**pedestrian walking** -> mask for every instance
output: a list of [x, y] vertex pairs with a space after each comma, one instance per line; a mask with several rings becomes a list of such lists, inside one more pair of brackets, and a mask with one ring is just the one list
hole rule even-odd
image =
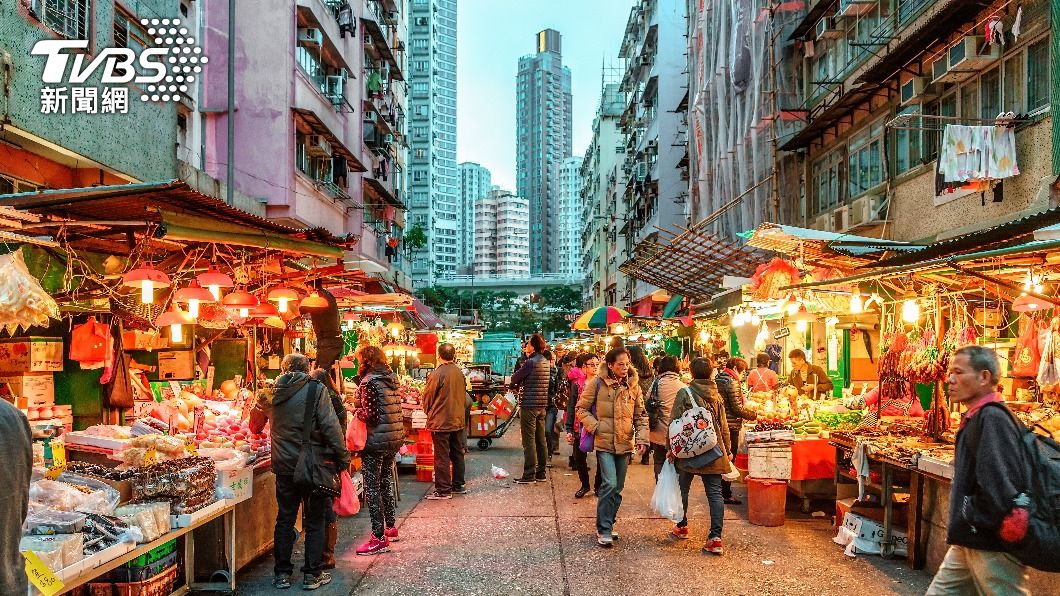
[[[636, 345], [632, 345], [627, 348], [630, 355], [630, 361], [638, 376], [638, 383], [641, 390], [641, 394], [646, 400], [650, 390], [656, 378], [654, 370], [647, 358], [647, 356], [641, 347]], [[651, 451], [646, 449], [640, 460], [641, 465], [647, 465]]]
[[687, 387], [680, 379], [680, 365], [676, 356], [668, 355], [659, 359], [658, 370], [658, 375], [645, 399], [649, 422], [649, 436], [650, 448], [653, 459], [654, 475], [657, 479], [670, 450], [668, 438], [668, 430], [674, 405], [678, 392]]
[[[596, 375], [599, 367], [600, 359], [593, 353], [587, 352], [577, 356], [575, 362], [576, 366], [570, 370], [568, 376], [570, 384], [565, 426], [567, 442], [572, 445], [573, 459], [573, 468], [577, 471], [581, 484], [579, 489], [575, 494], [575, 498], [583, 498], [590, 490], [587, 451], [581, 449], [579, 439], [582, 426], [576, 415], [576, 409], [578, 401], [588, 378]], [[594, 483], [592, 488], [593, 492], [598, 492], [600, 485], [600, 466], [597, 464]]]
[[622, 493], [630, 456], [634, 451], [639, 457], [646, 451], [648, 443], [648, 422], [638, 381], [637, 372], [631, 367], [628, 351], [624, 348], [614, 348], [605, 355], [605, 363], [598, 368], [597, 375], [587, 382], [577, 404], [577, 415], [588, 432], [592, 434], [602, 481], [598, 495], [596, 523], [597, 527], [597, 542], [601, 547], [610, 548], [617, 536], [613, 528], [622, 499]]
[[524, 455], [524, 467], [522, 475], [514, 481], [518, 484], [528, 484], [547, 481], [546, 468], [548, 457], [548, 449], [545, 432], [545, 420], [547, 407], [551, 365], [544, 355], [546, 344], [542, 336], [535, 333], [528, 342], [532, 354], [515, 373], [511, 380], [511, 385], [520, 389], [520, 422]]
[[[734, 454], [738, 448], [740, 433], [744, 420], [752, 421], [757, 419], [756, 413], [745, 407], [741, 382], [741, 362], [743, 370], [747, 368], [746, 362], [741, 358], [730, 358], [715, 379], [718, 391], [724, 401], [726, 420], [729, 431], [729, 444]], [[722, 479], [722, 492], [725, 504], [736, 505], [742, 504], [741, 500], [734, 497], [731, 482]]]
[[708, 537], [702, 552], [723, 555], [722, 537], [724, 514], [724, 499], [722, 493], [722, 474], [729, 473], [732, 453], [724, 403], [715, 381], [711, 380], [714, 371], [710, 359], [698, 358], [691, 362], [690, 367], [693, 380], [687, 389], [679, 392], [676, 398], [671, 417], [672, 421], [680, 419], [686, 411], [695, 407], [705, 407], [712, 417], [719, 444], [722, 448], [722, 455], [707, 463], [700, 463], [696, 458], [673, 458], [678, 473], [685, 516], [671, 532], [676, 538], [688, 539], [688, 501], [691, 484], [698, 475], [702, 480], [709, 505], [710, 525]]
[[272, 468], [276, 478], [277, 515], [274, 530], [274, 588], [290, 589], [293, 570], [291, 559], [297, 534], [294, 527], [298, 510], [302, 508], [302, 525], [305, 536], [305, 560], [301, 570], [303, 574], [303, 590], [314, 590], [331, 582], [331, 574], [323, 570], [323, 554], [326, 542], [326, 522], [333, 500], [312, 487], [296, 484], [294, 474], [302, 449], [307, 411], [311, 411], [309, 441], [325, 465], [331, 465], [336, 473], [349, 467], [350, 459], [338, 417], [324, 386], [309, 375], [310, 361], [305, 355], [295, 353], [287, 355], [281, 363], [281, 373], [271, 394], [264, 393], [258, 398], [250, 417], [250, 429], [258, 435], [271, 419], [271, 446]]
[[950, 362], [947, 382], [950, 401], [966, 406], [957, 435], [947, 534], [949, 549], [927, 592], [927, 596], [978, 594], [1028, 595], [1026, 566], [1006, 551], [1008, 546], [1017, 543], [1025, 537], [1028, 527], [1027, 511], [1014, 505], [1026, 482], [1019, 466], [1012, 463], [1013, 454], [1021, 453], [1023, 430], [1004, 406], [996, 390], [999, 377], [998, 359], [993, 350], [980, 346], [967, 346], [957, 350]]
[[560, 368], [554, 360], [554, 353], [546, 348], [542, 353], [550, 365], [548, 393], [548, 403], [544, 422], [547, 448], [547, 467], [552, 467], [552, 457], [558, 452], [559, 434], [556, 427], [559, 411], [557, 404], [560, 382]]
[[32, 468], [32, 436], [26, 415], [5, 400], [0, 399], [0, 447], [0, 455], [4, 464], [0, 469], [0, 484], [4, 489], [0, 494], [0, 594], [28, 594], [28, 587], [24, 561], [19, 548], [22, 530], [28, 511], [28, 499]]
[[385, 354], [379, 347], [368, 345], [360, 348], [356, 354], [362, 378], [358, 390], [358, 406], [354, 414], [367, 425], [367, 437], [362, 455], [362, 475], [364, 483], [364, 500], [369, 510], [372, 526], [372, 534], [369, 540], [357, 549], [356, 554], [365, 556], [374, 555], [389, 551], [391, 542], [397, 542], [399, 538], [396, 522], [396, 496], [393, 485], [393, 467], [396, 454], [403, 444], [405, 436], [398, 383], [387, 362]]
[[423, 393], [422, 406], [427, 416], [426, 429], [431, 432], [435, 457], [435, 489], [425, 496], [431, 500], [450, 500], [453, 494], [465, 494], [467, 490], [465, 483], [466, 411], [467, 395], [466, 378], [459, 366], [455, 363], [456, 351], [452, 344], [443, 343], [438, 346], [437, 353], [440, 364], [428, 377]]

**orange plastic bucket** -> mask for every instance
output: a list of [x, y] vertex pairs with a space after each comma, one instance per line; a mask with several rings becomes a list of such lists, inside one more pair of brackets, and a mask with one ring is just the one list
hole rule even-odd
[[787, 482], [783, 480], [751, 478], [747, 478], [748, 492], [748, 518], [751, 524], [768, 527], [772, 527], [784, 525], [787, 489]]

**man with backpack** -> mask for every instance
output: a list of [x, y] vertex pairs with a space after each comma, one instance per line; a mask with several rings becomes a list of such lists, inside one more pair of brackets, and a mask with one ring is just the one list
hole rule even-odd
[[1027, 431], [1005, 407], [996, 391], [999, 366], [994, 350], [979, 346], [967, 346], [958, 350], [951, 361], [948, 373], [948, 392], [950, 401], [966, 406], [957, 436], [947, 540], [950, 546], [946, 556], [927, 592], [927, 596], [976, 593], [995, 594], [1028, 594], [1026, 566], [1010, 552], [1027, 537], [1029, 520], [1026, 491], [1028, 483], [1024, 464], [1024, 435]]

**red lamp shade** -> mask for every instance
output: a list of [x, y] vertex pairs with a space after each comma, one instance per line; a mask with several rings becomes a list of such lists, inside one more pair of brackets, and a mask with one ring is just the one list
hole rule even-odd
[[264, 318], [278, 315], [279, 312], [276, 306], [267, 301], [259, 302], [259, 305], [250, 310], [250, 316], [257, 318]]
[[193, 281], [188, 287], [182, 288], [176, 291], [173, 298], [175, 302], [186, 304], [194, 300], [201, 302], [214, 302], [213, 295], [207, 290], [201, 287], [197, 282]]
[[169, 287], [171, 282], [169, 277], [163, 272], [151, 266], [147, 266], [131, 270], [123, 275], [122, 282], [124, 286], [138, 288], [141, 290], [141, 301], [146, 304], [150, 304], [154, 302], [154, 289]]
[[285, 314], [289, 309], [289, 305], [297, 301], [299, 297], [298, 293], [290, 288], [281, 287], [271, 290], [267, 296], [268, 301], [278, 302], [278, 311]]
[[223, 301], [223, 305], [229, 308], [254, 308], [259, 305], [259, 301], [257, 297], [243, 290], [237, 290], [224, 297]]
[[325, 309], [328, 308], [328, 301], [324, 298], [320, 296], [317, 292], [314, 292], [309, 296], [300, 302], [299, 308], [303, 310]]
[[168, 326], [170, 329], [170, 340], [176, 343], [183, 343], [183, 334], [182, 325], [187, 325], [194, 324], [195, 320], [187, 313], [176, 308], [174, 310], [163, 312], [155, 321], [155, 325], [160, 328]]
[[1018, 312], [1034, 312], [1046, 310], [1052, 308], [1052, 305], [1035, 297], [1027, 295], [1024, 295], [1017, 298], [1012, 304], [1012, 310]]
[[233, 287], [234, 283], [231, 277], [216, 270], [212, 266], [208, 271], [197, 276], [197, 280], [200, 286], [208, 288], [215, 300], [220, 300], [220, 289]]
[[361, 315], [352, 311], [348, 311], [344, 313], [342, 318], [346, 321], [361, 321]]

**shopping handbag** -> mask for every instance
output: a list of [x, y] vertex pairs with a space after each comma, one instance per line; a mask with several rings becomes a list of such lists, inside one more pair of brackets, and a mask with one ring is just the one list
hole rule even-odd
[[351, 477], [348, 471], [343, 471], [340, 475], [341, 494], [335, 501], [333, 505], [334, 512], [338, 515], [344, 517], [354, 516], [360, 511], [360, 502], [356, 488], [353, 484]]
[[594, 449], [594, 435], [590, 433], [583, 427], [581, 430], [581, 434], [578, 445], [579, 450], [585, 453], [591, 453]]
[[365, 446], [367, 438], [367, 428], [366, 423], [355, 415], [347, 426], [346, 440], [348, 450], [352, 453], [362, 451]]
[[652, 497], [651, 504], [653, 511], [677, 524], [684, 518], [684, 512], [678, 474], [674, 466], [670, 461], [665, 461], [657, 479], [656, 487]]
[[[706, 455], [719, 446], [719, 443], [713, 416], [707, 408], [696, 403], [695, 393], [685, 387], [693, 407], [685, 411], [680, 418], [673, 420], [670, 424], [668, 429], [671, 452], [678, 458], [685, 459]], [[713, 457], [710, 462], [717, 458]]]
[[314, 410], [325, 389], [322, 384], [319, 391], [313, 391], [307, 396], [303, 424], [303, 433], [299, 455], [294, 471], [293, 478], [296, 485], [307, 488], [311, 488], [316, 492], [332, 498], [338, 498], [341, 494], [339, 475], [334, 465], [327, 463], [321, 459], [310, 439], [314, 424]]
[[1038, 373], [1042, 356], [1040, 348], [1040, 335], [1037, 321], [1032, 317], [1026, 317], [1022, 322], [1024, 328], [1018, 339], [1010, 367], [1010, 377], [1036, 377]]

